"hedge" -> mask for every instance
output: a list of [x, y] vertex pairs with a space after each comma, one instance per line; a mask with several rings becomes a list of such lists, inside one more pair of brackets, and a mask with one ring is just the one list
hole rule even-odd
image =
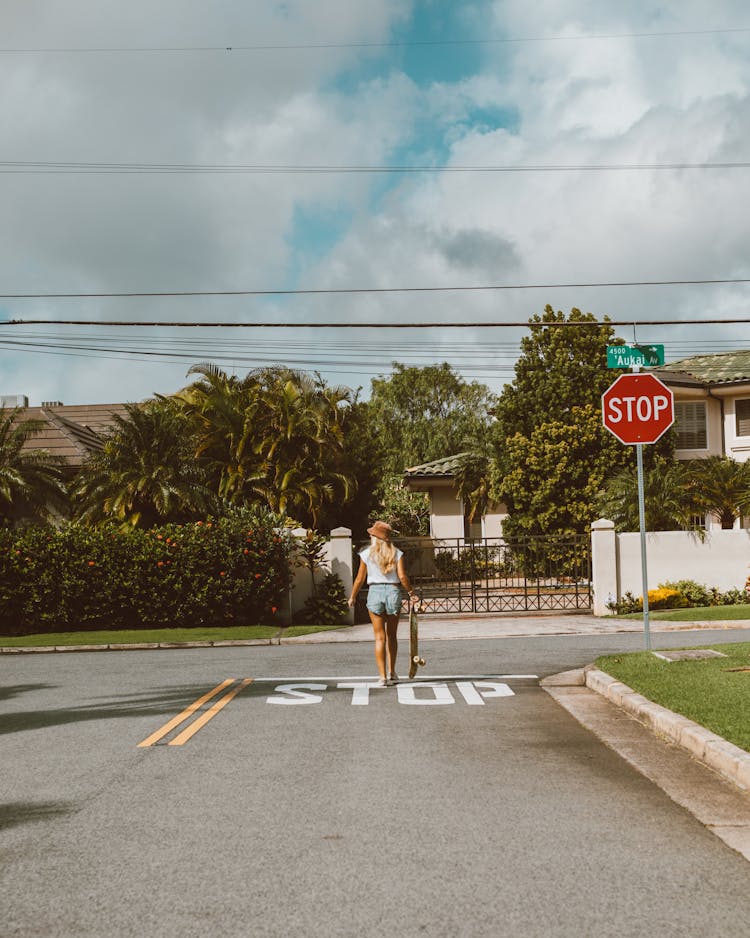
[[244, 508], [214, 519], [185, 524], [173, 524], [151, 529], [121, 531], [113, 526], [94, 528], [69, 523], [58, 529], [37, 527], [24, 530], [0, 530], [0, 632], [6, 636], [72, 630], [190, 627], [223, 624], [247, 625], [272, 622], [287, 590], [289, 538], [279, 530], [275, 516]]

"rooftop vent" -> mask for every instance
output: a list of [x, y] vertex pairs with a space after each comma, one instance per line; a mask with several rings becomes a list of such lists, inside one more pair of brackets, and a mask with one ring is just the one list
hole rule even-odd
[[63, 406], [63, 401], [43, 401], [41, 405], [43, 407], [59, 407]]

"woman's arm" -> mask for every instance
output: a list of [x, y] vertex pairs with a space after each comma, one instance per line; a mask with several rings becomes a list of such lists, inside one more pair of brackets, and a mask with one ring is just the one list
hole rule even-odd
[[419, 596], [412, 590], [410, 582], [404, 566], [403, 556], [399, 558], [397, 566], [397, 572], [402, 586], [409, 596], [411, 604], [413, 605], [419, 602]]
[[366, 579], [367, 571], [366, 565], [360, 557], [360, 566], [356, 577], [353, 583], [351, 594], [348, 600], [348, 606], [353, 607], [355, 603], [357, 594], [363, 586]]

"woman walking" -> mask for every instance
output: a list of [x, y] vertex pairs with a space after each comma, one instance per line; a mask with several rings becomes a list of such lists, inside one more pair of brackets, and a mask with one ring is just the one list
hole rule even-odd
[[[379, 686], [385, 687], [399, 680], [395, 670], [398, 648], [397, 632], [402, 598], [401, 587], [409, 594], [411, 604], [418, 603], [418, 597], [412, 590], [404, 568], [403, 553], [392, 542], [392, 527], [385, 522], [377, 521], [367, 530], [371, 537], [371, 545], [360, 553], [360, 565], [348, 602], [349, 606], [353, 608], [358, 592], [367, 581], [368, 586], [367, 607], [374, 630], [375, 640], [375, 658], [380, 677]], [[386, 670], [386, 649], [388, 661], [388, 670]]]

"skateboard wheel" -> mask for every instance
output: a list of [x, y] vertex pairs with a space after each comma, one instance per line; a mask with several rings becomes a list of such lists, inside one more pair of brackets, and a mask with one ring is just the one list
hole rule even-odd
[[426, 663], [425, 659], [420, 658], [418, 662], [420, 664], [418, 665], [424, 666]]
[[422, 663], [421, 660], [418, 655], [414, 655], [416, 656], [413, 656], [412, 660], [415, 664], [419, 664]]

